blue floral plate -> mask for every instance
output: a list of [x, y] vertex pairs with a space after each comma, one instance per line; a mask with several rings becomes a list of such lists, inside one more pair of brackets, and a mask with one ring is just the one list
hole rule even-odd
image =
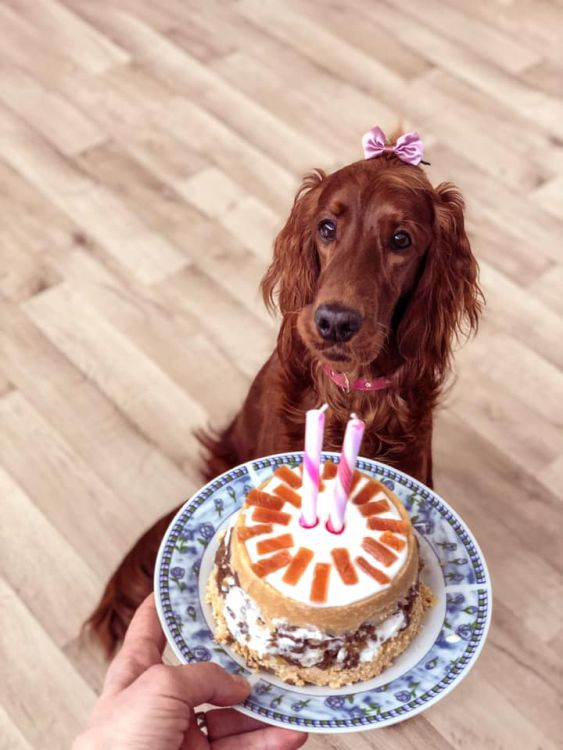
[[[377, 678], [340, 689], [289, 686], [267, 672], [250, 671], [240, 656], [214, 642], [211, 611], [205, 600], [205, 588], [213, 565], [219, 532], [240, 507], [249, 489], [259, 485], [280, 464], [298, 465], [302, 460], [302, 453], [287, 453], [268, 457], [239, 466], [220, 476], [200, 490], [181, 508], [168, 529], [158, 554], [155, 576], [156, 601], [162, 625], [173, 651], [182, 663], [213, 660], [232, 672], [243, 674], [252, 684], [252, 693], [237, 709], [262, 721], [303, 731], [329, 733], [356, 731], [385, 726], [410, 718], [434, 704], [460, 683], [473, 666], [484, 644], [491, 619], [492, 591], [485, 560], [469, 529], [449, 505], [432, 491], [407, 475], [376, 461], [358, 458], [357, 467], [388, 485], [400, 498], [410, 515], [419, 540], [425, 567], [423, 577], [437, 597], [438, 603], [425, 618], [424, 626], [405, 652]], [[322, 460], [339, 461], [339, 454], [323, 453]]]

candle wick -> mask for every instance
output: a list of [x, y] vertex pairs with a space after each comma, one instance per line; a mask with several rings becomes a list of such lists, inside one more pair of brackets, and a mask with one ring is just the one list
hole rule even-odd
[[352, 419], [356, 419], [358, 418], [356, 413], [354, 412], [351, 413], [351, 417]]
[[327, 411], [328, 407], [328, 403], [324, 403], [319, 409], [320, 412], [323, 413]]

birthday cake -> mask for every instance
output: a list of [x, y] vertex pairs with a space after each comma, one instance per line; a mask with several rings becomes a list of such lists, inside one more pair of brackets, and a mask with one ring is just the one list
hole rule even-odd
[[351, 474], [343, 526], [336, 534], [333, 514], [338, 466], [327, 460], [318, 479], [315, 526], [307, 526], [303, 521], [304, 484], [301, 467], [282, 465], [260, 487], [250, 490], [240, 511], [221, 539], [207, 593], [216, 623], [216, 641], [227, 644], [244, 657], [249, 666], [268, 669], [287, 683], [339, 687], [375, 677], [402, 653], [420, 629], [425, 611], [433, 604], [433, 594], [419, 578], [421, 566], [417, 541], [410, 520], [400, 501], [389, 487], [358, 471]]

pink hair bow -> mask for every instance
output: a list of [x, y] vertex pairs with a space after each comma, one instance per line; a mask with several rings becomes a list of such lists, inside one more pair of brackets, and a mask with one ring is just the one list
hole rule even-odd
[[411, 132], [401, 135], [397, 140], [395, 144], [387, 144], [385, 135], [381, 129], [376, 126], [362, 136], [362, 143], [365, 159], [369, 159], [377, 157], [386, 152], [392, 152], [400, 159], [405, 162], [414, 165], [421, 163], [428, 163], [422, 161], [424, 151], [423, 144], [417, 132]]

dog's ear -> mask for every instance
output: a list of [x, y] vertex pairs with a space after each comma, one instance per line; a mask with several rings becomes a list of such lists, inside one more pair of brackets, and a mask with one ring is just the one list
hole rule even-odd
[[478, 281], [478, 264], [472, 253], [464, 224], [464, 200], [458, 189], [450, 183], [442, 183], [434, 190], [434, 239], [423, 261], [417, 283], [398, 329], [398, 349], [408, 365], [433, 377], [438, 384], [443, 380], [450, 362], [453, 342], [461, 336], [476, 331], [483, 301], [483, 297]]
[[272, 312], [277, 306], [284, 317], [292, 314], [296, 314], [305, 306], [313, 301], [319, 272], [319, 262], [311, 226], [312, 215], [316, 207], [316, 189], [325, 177], [325, 173], [320, 170], [316, 170], [306, 176], [295, 198], [291, 213], [285, 225], [275, 240], [273, 260], [261, 282], [261, 289], [266, 306]]

